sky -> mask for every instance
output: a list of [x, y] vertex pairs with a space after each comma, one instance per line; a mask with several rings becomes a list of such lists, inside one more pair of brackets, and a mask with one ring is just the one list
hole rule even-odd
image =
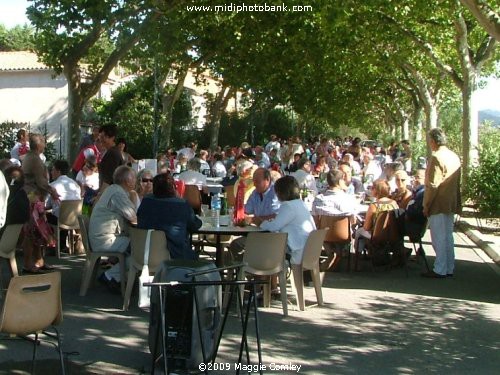
[[[31, 4], [26, 0], [0, 0], [0, 23], [3, 23], [8, 29], [16, 25], [22, 25], [29, 22], [25, 14], [25, 10]], [[478, 90], [474, 93], [473, 99], [478, 110], [490, 109], [500, 111], [500, 79], [496, 79], [490, 78], [485, 88]]]

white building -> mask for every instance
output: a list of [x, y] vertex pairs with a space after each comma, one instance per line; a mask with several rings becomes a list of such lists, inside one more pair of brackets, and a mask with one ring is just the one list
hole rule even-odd
[[[67, 79], [62, 75], [56, 75], [54, 71], [39, 61], [35, 53], [24, 51], [19, 52], [0, 52], [0, 122], [11, 122], [29, 124], [30, 131], [43, 133], [46, 123], [49, 142], [53, 142], [57, 151], [67, 156], [66, 143], [67, 132], [68, 94]], [[110, 79], [102, 86], [97, 96], [109, 99], [114, 88], [118, 86], [120, 80], [112, 74]], [[61, 144], [62, 150], [58, 150]]]
[[0, 122], [28, 123], [31, 131], [42, 132], [46, 123], [50, 142], [55, 142], [56, 148], [59, 148], [60, 129], [64, 140], [66, 135], [68, 102], [67, 97], [67, 83], [65, 77], [61, 75], [56, 76], [54, 71], [38, 61], [36, 54], [29, 52], [0, 52]]

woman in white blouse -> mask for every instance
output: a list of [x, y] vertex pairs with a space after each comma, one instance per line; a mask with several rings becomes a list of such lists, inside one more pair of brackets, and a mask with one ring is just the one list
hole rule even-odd
[[308, 209], [304, 203], [300, 198], [300, 191], [298, 182], [293, 176], [284, 176], [276, 181], [274, 188], [277, 196], [281, 204], [277, 216], [272, 220], [261, 222], [260, 227], [265, 230], [275, 232], [284, 232], [288, 233], [288, 237], [287, 241], [288, 249], [287, 250], [291, 257], [291, 264], [301, 264], [304, 247], [310, 232], [316, 229], [314, 221]]

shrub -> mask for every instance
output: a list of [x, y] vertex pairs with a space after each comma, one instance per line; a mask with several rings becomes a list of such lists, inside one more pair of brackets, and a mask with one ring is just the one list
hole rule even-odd
[[472, 201], [476, 206], [482, 216], [496, 218], [500, 217], [500, 195], [497, 190], [500, 185], [500, 129], [494, 127], [488, 124], [481, 126], [480, 132], [479, 165], [475, 167], [471, 168], [468, 185], [465, 190], [466, 198]]

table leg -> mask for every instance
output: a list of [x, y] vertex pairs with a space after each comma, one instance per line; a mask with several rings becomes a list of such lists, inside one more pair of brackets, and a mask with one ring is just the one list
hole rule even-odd
[[216, 234], [216, 266], [219, 267], [223, 267], [223, 249], [221, 245], [221, 241], [220, 234]]

